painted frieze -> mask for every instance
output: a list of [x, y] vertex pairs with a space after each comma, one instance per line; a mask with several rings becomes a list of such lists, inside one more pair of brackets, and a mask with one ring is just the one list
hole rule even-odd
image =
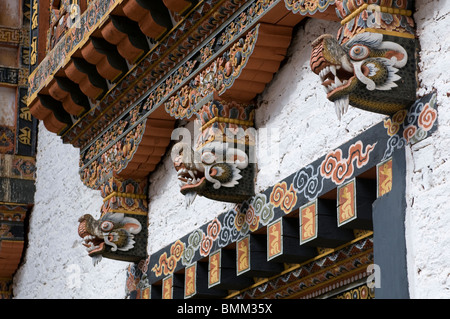
[[162, 299], [172, 299], [173, 297], [173, 291], [172, 293], [173, 287], [173, 278], [172, 276], [168, 276], [163, 280], [162, 289]]
[[354, 179], [347, 183], [338, 187], [338, 197], [337, 195], [338, 201], [338, 225], [340, 226], [345, 224], [356, 218], [356, 183]]
[[283, 253], [282, 236], [282, 219], [279, 219], [279, 220], [268, 225], [268, 239], [267, 243], [268, 247], [267, 252], [267, 259], [270, 260], [282, 254]]
[[[273, 22], [285, 16], [289, 21], [288, 25], [281, 23], [278, 27], [289, 25], [288, 29], [304, 18], [303, 14], [312, 15], [324, 12], [335, 12], [332, 1], [320, 5], [320, 11], [310, 8], [303, 10], [301, 14], [295, 14], [282, 0], [264, 1], [260, 0], [247, 2], [235, 0], [217, 1], [203, 1], [199, 3], [183, 16], [176, 28], [151, 47], [149, 52], [133, 64], [126, 74], [121, 78], [106, 93], [106, 86], [102, 85], [104, 95], [96, 94], [90, 101], [90, 109], [85, 109], [86, 113], [68, 124], [70, 129], [64, 132], [60, 126], [57, 131], [66, 143], [70, 143], [77, 147], [84, 147], [96, 137], [102, 126], [113, 121], [130, 107], [140, 103], [143, 96], [161, 94], [162, 85], [173, 73], [178, 71], [186, 61], [185, 57], [190, 54], [188, 59], [192, 66], [203, 68], [198, 62], [211, 63], [204, 60], [205, 56], [214, 59], [222, 52], [262, 20], [269, 21], [271, 28], [276, 28]], [[36, 117], [47, 119], [47, 111], [41, 107], [37, 96], [39, 92], [45, 94], [53, 74], [72, 77], [73, 65], [76, 61], [79, 68], [84, 69], [77, 59], [72, 59], [83, 45], [83, 36], [91, 35], [99, 27], [103, 30], [103, 24], [109, 25], [107, 14], [121, 6], [121, 2], [108, 1], [100, 5], [96, 1], [92, 1], [89, 6], [80, 16], [80, 27], [72, 26], [64, 36], [30, 76], [30, 86], [28, 105]], [[80, 81], [80, 76], [70, 78], [82, 88], [94, 85], [92, 74]], [[270, 80], [270, 74], [278, 69], [272, 60], [264, 65], [275, 69], [264, 75]], [[279, 34], [271, 39], [277, 46], [284, 35]], [[185, 81], [188, 75], [193, 75], [190, 71], [177, 80]], [[213, 47], [207, 48], [213, 37], [216, 39]], [[192, 51], [201, 50], [201, 59]], [[251, 90], [256, 89], [262, 85], [253, 83]], [[172, 93], [166, 91], [162, 97], [170, 97]], [[212, 16], [213, 8], [219, 6], [221, 7]], [[173, 85], [186, 84], [168, 80]], [[281, 57], [283, 52], [273, 52]], [[153, 102], [153, 110], [159, 105]], [[220, 25], [225, 29], [216, 29]], [[225, 21], [229, 25], [222, 25]], [[62, 63], [53, 63], [58, 60]], [[141, 9], [144, 13], [146, 8]]]
[[[81, 61], [72, 58], [83, 46], [86, 39], [94, 32], [98, 32], [99, 27], [108, 22], [110, 12], [122, 5], [122, 1], [92, 1], [79, 18], [79, 23], [67, 30], [63, 37], [47, 55], [30, 77], [30, 89], [28, 103], [36, 117], [44, 118], [43, 110], [39, 108], [38, 93], [42, 91], [46, 94], [46, 87], [55, 73], [61, 74], [68, 77], [83, 89], [83, 93], [89, 96], [89, 88], [100, 88], [96, 95], [92, 95], [90, 103], [97, 105], [76, 122], [72, 122], [76, 125], [66, 132], [58, 131], [66, 142], [70, 143], [77, 147], [83, 146], [76, 141], [82, 136], [78, 134], [90, 133], [89, 139], [95, 136], [99, 131], [85, 131], [86, 127], [93, 123], [93, 119], [102, 119], [101, 127], [105, 120], [109, 122], [123, 112], [140, 98], [148, 89], [156, 83], [175, 66], [175, 62], [179, 61], [210, 33], [215, 29], [211, 26], [227, 18], [234, 10], [240, 6], [242, 1], [227, 1], [221, 4], [224, 8], [219, 15], [215, 14], [212, 20], [207, 18], [211, 15], [211, 8], [220, 1], [204, 1], [180, 20], [180, 24], [167, 36], [163, 40], [151, 45], [151, 50], [139, 61], [134, 61], [132, 68], [125, 73], [109, 91], [106, 85], [99, 85], [105, 80], [97, 76], [95, 70], [89, 71], [88, 65], [84, 66], [78, 63], [74, 71], [74, 62]], [[133, 13], [137, 10], [144, 14], [151, 9], [142, 7], [133, 0], [134, 6]], [[131, 16], [128, 24], [135, 23], [136, 16], [123, 8]], [[181, 38], [185, 40], [178, 46], [173, 46]], [[79, 70], [84, 74], [84, 80], [80, 81]]]
[[196, 292], [197, 282], [196, 284], [197, 263], [194, 263], [194, 264], [186, 268], [185, 281], [184, 290], [185, 296], [183, 297], [187, 298], [191, 297], [196, 294], [197, 290]]
[[[201, 101], [214, 92], [219, 96], [232, 86], [245, 67], [255, 47], [257, 37], [259, 28], [255, 28], [231, 47], [227, 52], [217, 59], [203, 71], [201, 72], [187, 85], [178, 90], [177, 94], [170, 97], [168, 102], [165, 103], [165, 110], [172, 116], [176, 118], [189, 118], [197, 112], [198, 105], [201, 105]], [[213, 39], [209, 45], [202, 51], [202, 60], [206, 60], [212, 53], [210, 47], [214, 45], [215, 39]]]

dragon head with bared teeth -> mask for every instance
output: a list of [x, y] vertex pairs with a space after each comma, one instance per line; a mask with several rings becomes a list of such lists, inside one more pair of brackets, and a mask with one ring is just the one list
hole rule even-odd
[[197, 194], [214, 200], [238, 203], [253, 195], [254, 163], [250, 163], [248, 156], [245, 151], [228, 145], [227, 143], [217, 142], [210, 143], [205, 147], [200, 150], [195, 151], [187, 144], [179, 142], [175, 145], [172, 151], [174, 155], [173, 163], [176, 170], [180, 188], [180, 192], [186, 197], [186, 205], [189, 206], [194, 200]]

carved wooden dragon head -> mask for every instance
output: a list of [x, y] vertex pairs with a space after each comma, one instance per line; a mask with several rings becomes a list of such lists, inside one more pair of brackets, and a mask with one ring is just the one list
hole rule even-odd
[[198, 113], [196, 124], [199, 134], [195, 146], [191, 147], [188, 143], [179, 142], [172, 148], [172, 158], [179, 182], [181, 193], [186, 196], [186, 202], [189, 206], [197, 195], [203, 196], [214, 200], [239, 203], [246, 199], [254, 194], [254, 181], [255, 167], [254, 158], [249, 155], [254, 147], [253, 122], [253, 106], [219, 100], [217, 96], [214, 100], [204, 105]]
[[345, 1], [337, 0], [336, 4], [338, 16], [342, 18], [342, 26], [336, 39], [332, 36], [327, 34], [320, 37], [312, 43], [313, 48], [310, 62], [312, 71], [318, 75], [329, 100], [333, 102], [339, 119], [346, 112], [349, 105], [368, 111], [391, 115], [402, 109], [409, 107], [416, 99], [416, 42], [414, 38], [414, 22], [411, 17], [412, 0], [393, 4], [393, 7], [383, 7], [379, 1], [357, 1], [353, 0]]

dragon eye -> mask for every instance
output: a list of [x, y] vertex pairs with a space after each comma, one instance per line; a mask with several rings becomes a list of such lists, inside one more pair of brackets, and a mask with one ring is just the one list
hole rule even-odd
[[108, 221], [103, 221], [100, 226], [101, 230], [107, 232], [107, 231], [111, 231], [113, 229], [114, 225], [112, 222]]
[[369, 48], [363, 45], [355, 45], [350, 49], [349, 53], [350, 57], [354, 60], [362, 60], [368, 57], [370, 53], [370, 52]]
[[202, 154], [201, 157], [202, 162], [208, 164], [212, 164], [215, 160], [215, 156], [210, 152], [206, 152]]

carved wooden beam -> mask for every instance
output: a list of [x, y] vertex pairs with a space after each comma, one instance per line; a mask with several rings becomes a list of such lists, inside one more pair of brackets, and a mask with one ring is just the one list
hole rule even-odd
[[280, 218], [267, 226], [267, 261], [274, 261], [280, 263], [301, 263], [315, 256], [317, 252], [315, 248], [311, 246], [299, 246], [300, 241], [301, 227], [299, 232], [299, 220], [296, 218]]
[[64, 108], [61, 102], [56, 100], [51, 96], [46, 94], [42, 94], [37, 96], [36, 100], [33, 105], [34, 116], [39, 119], [43, 121], [46, 128], [51, 132], [58, 133], [60, 134], [69, 128], [73, 123], [73, 121], [68, 112]]
[[116, 46], [112, 45], [102, 38], [91, 37], [86, 44], [81, 50], [81, 54], [86, 61], [96, 66], [97, 70], [102, 77], [112, 82], [117, 81], [119, 76], [128, 71], [128, 68], [124, 58], [120, 56], [119, 52], [117, 50]]

